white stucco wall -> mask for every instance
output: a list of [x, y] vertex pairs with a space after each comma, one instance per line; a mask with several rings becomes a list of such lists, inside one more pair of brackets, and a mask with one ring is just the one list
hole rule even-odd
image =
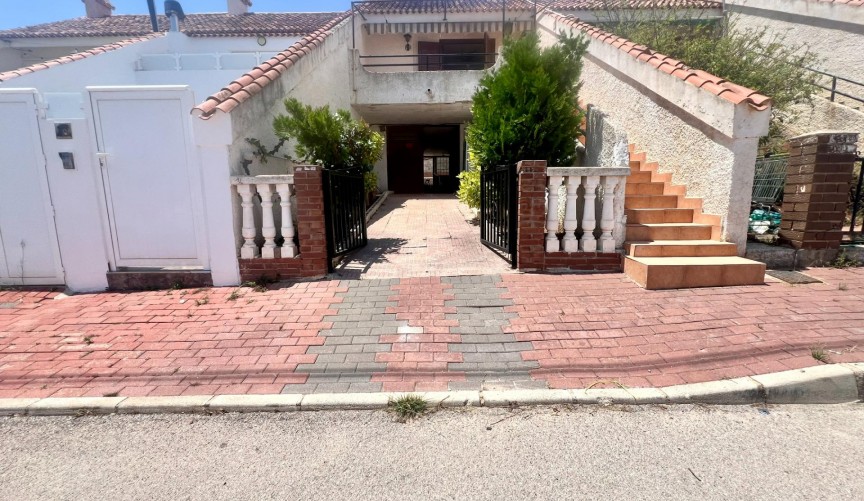
[[[101, 174], [96, 155], [95, 130], [88, 112], [89, 102], [88, 86], [140, 86], [144, 84], [172, 84], [189, 85], [199, 101], [237, 76], [236, 70], [229, 79], [224, 71], [200, 72], [155, 72], [147, 76], [150, 80], [139, 78], [143, 72], [135, 71], [135, 63], [141, 54], [185, 52], [208, 48], [203, 40], [188, 41], [184, 34], [177, 34], [142, 42], [75, 62], [32, 73], [0, 83], [3, 88], [36, 88], [46, 107], [46, 117], [41, 121], [43, 149], [46, 157], [50, 191], [56, 212], [56, 224], [68, 288], [78, 291], [100, 290], [106, 288], [111, 237], [104, 217], [105, 209], [100, 202]], [[188, 116], [193, 123], [192, 141], [194, 152], [191, 159], [193, 169], [199, 172], [202, 185], [208, 261], [205, 267], [209, 269], [216, 285], [233, 285], [239, 283], [239, 270], [236, 258], [230, 183], [229, 146], [231, 142], [231, 122], [229, 117], [215, 117], [206, 123]], [[74, 136], [73, 140], [55, 140], [53, 128], [55, 122], [72, 123]], [[75, 155], [76, 171], [62, 170], [58, 151], [71, 151]], [[148, 220], [142, 215], [141, 224], [146, 225]]]
[[[333, 29], [333, 33], [319, 46], [306, 55], [282, 74], [281, 78], [271, 83], [231, 112], [232, 133], [230, 151], [230, 162], [232, 173], [239, 175], [243, 173], [241, 166], [244, 157], [253, 150], [246, 142], [245, 138], [258, 138], [268, 149], [277, 142], [273, 129], [273, 118], [285, 113], [284, 100], [289, 97], [296, 97], [305, 104], [314, 106], [329, 105], [333, 110], [341, 108], [351, 110], [350, 46], [351, 32], [350, 20], [346, 20]], [[294, 156], [293, 144], [284, 146], [282, 152]], [[239, 77], [239, 72], [231, 79]]]
[[[721, 237], [726, 241], [735, 242], [743, 256], [746, 244], [746, 234], [758, 138], [767, 132], [770, 110], [757, 111], [746, 104], [737, 105], [661, 71], [604, 42], [592, 38], [584, 61], [583, 82], [580, 99], [587, 103], [597, 105], [625, 129], [630, 141], [648, 153], [649, 160], [659, 162], [661, 171], [673, 173], [673, 183], [687, 186], [689, 196], [703, 198], [703, 212], [722, 216]], [[555, 16], [542, 16], [539, 30], [544, 44], [555, 44], [555, 35], [566, 26], [555, 24]]]

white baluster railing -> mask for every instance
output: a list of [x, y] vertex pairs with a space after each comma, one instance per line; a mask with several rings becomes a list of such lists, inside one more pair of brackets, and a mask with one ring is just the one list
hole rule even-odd
[[[628, 167], [613, 168], [601, 167], [551, 167], [547, 169], [548, 187], [546, 228], [546, 252], [612, 252], [623, 244], [626, 224], [624, 213], [623, 198], [626, 179], [630, 172]], [[566, 194], [563, 213], [559, 206], [559, 190], [563, 181], [566, 188]], [[564, 236], [559, 239], [558, 232], [563, 226]], [[599, 239], [594, 235], [599, 222]], [[581, 239], [576, 238], [581, 231]]]
[[[297, 257], [298, 249], [294, 242], [295, 230], [291, 199], [292, 195], [293, 175], [263, 175], [261, 176], [233, 176], [231, 180], [241, 200], [242, 220], [240, 233], [244, 240], [239, 250], [240, 257], [244, 259], [260, 258], [267, 259]], [[277, 245], [277, 239], [280, 235], [283, 239], [282, 246]], [[274, 210], [276, 196], [278, 196], [278, 209]], [[264, 240], [259, 250], [260, 239]], [[277, 229], [277, 218], [280, 225]]]

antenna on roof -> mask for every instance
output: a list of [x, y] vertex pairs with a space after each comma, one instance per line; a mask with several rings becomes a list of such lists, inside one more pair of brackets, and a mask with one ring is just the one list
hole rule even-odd
[[170, 31], [175, 32], [179, 31], [179, 21], [185, 20], [185, 15], [179, 2], [175, 0], [166, 0], [164, 6], [166, 15], [170, 21]]
[[150, 18], [152, 28], [154, 32], [158, 32], [159, 30], [156, 12], [155, 4], [155, 0], [147, 0]]

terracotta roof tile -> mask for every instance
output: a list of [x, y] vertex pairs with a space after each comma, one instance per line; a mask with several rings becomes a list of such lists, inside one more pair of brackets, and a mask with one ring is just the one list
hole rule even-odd
[[312, 33], [304, 37], [287, 49], [241, 76], [230, 83], [220, 91], [193, 108], [192, 114], [206, 120], [218, 111], [229, 113], [235, 108], [259, 92], [304, 56], [319, 46], [331, 34], [333, 29], [346, 19], [350, 13], [346, 12], [338, 15]]
[[[410, 14], [443, 12], [445, 8], [449, 12], [492, 12], [501, 11], [502, 5], [502, 0], [391, 0], [365, 4], [357, 4], [357, 10], [364, 13], [375, 14]], [[537, 0], [538, 9], [548, 6], [552, 9], [563, 11], [577, 10], [664, 8], [720, 8], [722, 3], [718, 0], [550, 0]], [[534, 0], [506, 0], [506, 10], [521, 11], [534, 11]]]
[[581, 21], [575, 17], [563, 15], [553, 11], [548, 11], [548, 15], [555, 17], [559, 22], [594, 37], [627, 53], [636, 59], [647, 63], [661, 71], [681, 79], [686, 82], [736, 104], [744, 102], [759, 111], [768, 108], [771, 103], [771, 98], [760, 94], [756, 91], [727, 81], [719, 77], [698, 69], [689, 68], [682, 62], [654, 51], [644, 46], [632, 44], [629, 40], [604, 31], [590, 24]]
[[[189, 36], [197, 37], [254, 36], [301, 36], [311, 33], [338, 15], [337, 11], [328, 13], [258, 13], [236, 14], [219, 13], [207, 14], [188, 14], [185, 20], [180, 22], [180, 30]], [[79, 18], [1, 31], [0, 40], [27, 38], [102, 37], [130, 37], [147, 35], [152, 33], [149, 15], [117, 15], [103, 18]], [[159, 16], [159, 26], [161, 31], [167, 31], [169, 23], [165, 16]]]
[[133, 38], [62, 57], [56, 59], [9, 71], [0, 73], [0, 82], [4, 82], [13, 78], [37, 71], [51, 68], [60, 65], [70, 63], [125, 47], [143, 41], [164, 36], [162, 33], [152, 33], [146, 36]]

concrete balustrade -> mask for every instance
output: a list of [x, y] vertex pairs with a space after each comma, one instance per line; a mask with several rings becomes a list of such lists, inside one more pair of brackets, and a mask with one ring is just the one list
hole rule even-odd
[[[548, 191], [546, 213], [546, 244], [545, 248], [547, 253], [559, 252], [612, 253], [623, 240], [624, 222], [623, 196], [627, 176], [630, 172], [629, 168], [578, 167], [551, 167], [547, 169]], [[599, 222], [600, 235], [594, 235]], [[563, 237], [558, 236], [563, 229]], [[576, 238], [581, 231], [581, 238]]]
[[[251, 259], [258, 258], [267, 259], [290, 258], [297, 257], [298, 249], [294, 242], [295, 232], [294, 217], [291, 198], [294, 181], [294, 175], [263, 175], [261, 176], [234, 176], [230, 179], [241, 199], [242, 220], [240, 233], [244, 240], [239, 249], [240, 259]], [[259, 246], [257, 241], [259, 234], [263, 239], [263, 245]], [[284, 240], [281, 245], [276, 244], [279, 236]]]

